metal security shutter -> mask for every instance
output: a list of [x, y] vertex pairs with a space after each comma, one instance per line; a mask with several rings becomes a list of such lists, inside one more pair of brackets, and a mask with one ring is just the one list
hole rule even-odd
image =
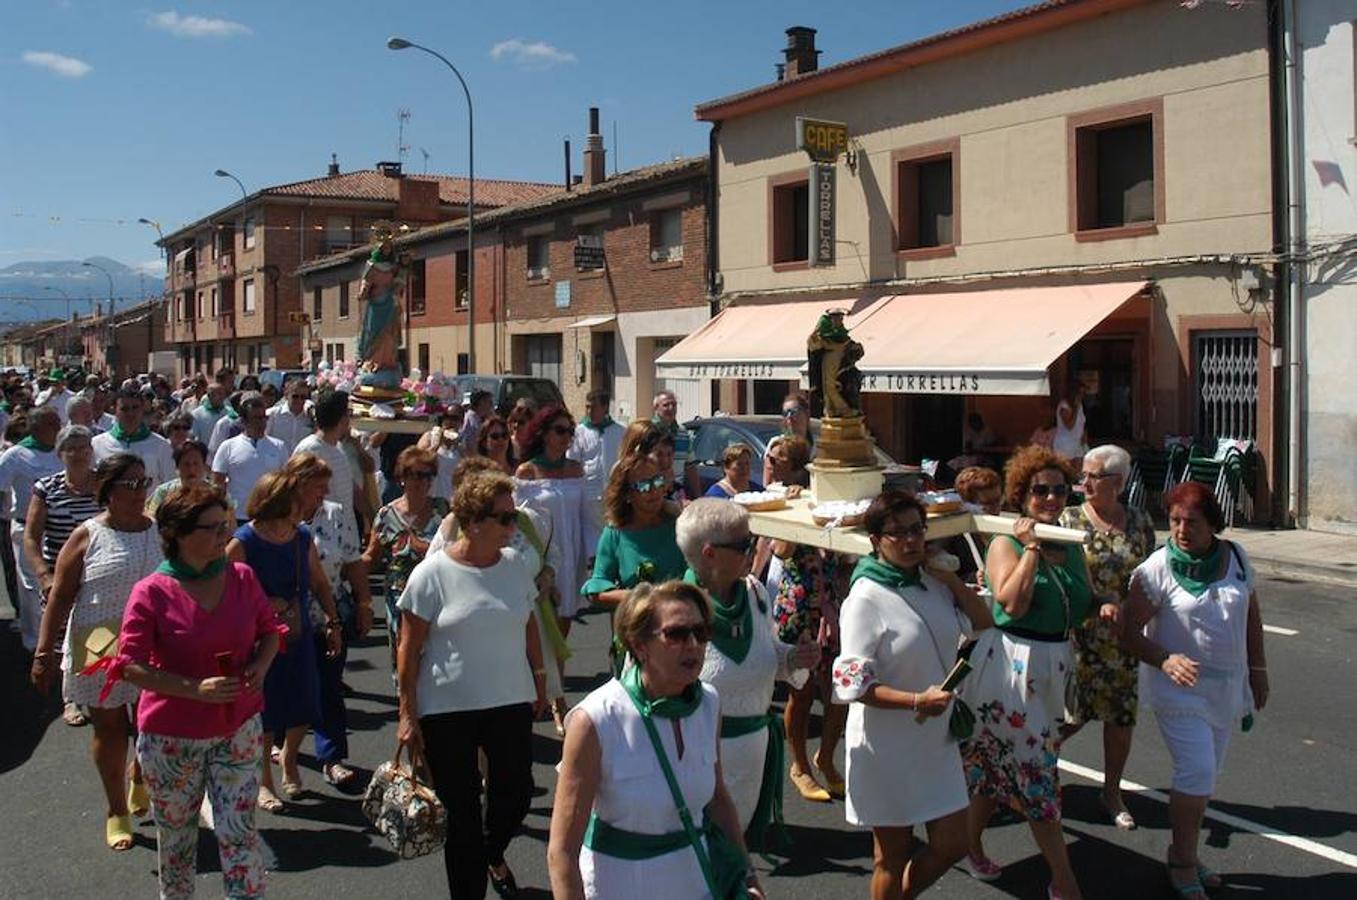
[[1257, 440], [1258, 376], [1257, 333], [1253, 330], [1196, 332], [1193, 343], [1195, 380], [1196, 433], [1199, 438], [1225, 438]]
[[562, 343], [561, 334], [535, 334], [525, 336], [524, 345], [527, 371], [529, 375], [550, 380], [559, 387], [561, 386], [561, 365]]

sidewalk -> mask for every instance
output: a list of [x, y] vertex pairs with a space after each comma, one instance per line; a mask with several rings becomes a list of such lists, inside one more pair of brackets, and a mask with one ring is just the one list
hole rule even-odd
[[[1353, 587], [1357, 587], [1357, 536], [1341, 535], [1297, 529], [1277, 530], [1246, 528], [1231, 528], [1222, 533], [1222, 537], [1237, 543], [1245, 550], [1257, 571], [1264, 576], [1290, 578]], [[1157, 531], [1158, 542], [1162, 544], [1167, 539], [1167, 531]]]

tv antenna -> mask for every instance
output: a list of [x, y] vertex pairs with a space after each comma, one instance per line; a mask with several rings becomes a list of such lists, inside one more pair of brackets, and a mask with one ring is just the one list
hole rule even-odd
[[411, 116], [409, 109], [405, 108], [400, 108], [397, 113], [398, 125], [398, 152], [397, 157], [398, 161], [403, 161], [410, 148], [404, 142], [404, 129]]
[[428, 151], [424, 148], [420, 146], [419, 150], [423, 157], [423, 174], [427, 174], [428, 170], [428, 162], [430, 155]]

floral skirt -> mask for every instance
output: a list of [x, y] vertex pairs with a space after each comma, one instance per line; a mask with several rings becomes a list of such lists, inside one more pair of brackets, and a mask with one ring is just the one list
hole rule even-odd
[[1120, 625], [1093, 618], [1074, 632], [1075, 674], [1075, 715], [1078, 722], [1099, 721], [1125, 727], [1133, 727], [1137, 720], [1138, 696], [1138, 661], [1122, 651], [1119, 638]]
[[970, 658], [974, 669], [957, 693], [970, 705], [976, 717], [974, 733], [961, 747], [969, 792], [1004, 802], [1031, 821], [1057, 821], [1061, 818], [1058, 758], [1065, 685], [1072, 667], [1069, 643], [1029, 641], [994, 628], [983, 631]]

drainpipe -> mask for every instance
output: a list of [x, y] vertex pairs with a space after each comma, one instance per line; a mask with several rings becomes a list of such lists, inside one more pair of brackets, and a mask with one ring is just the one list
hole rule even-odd
[[1285, 251], [1287, 255], [1286, 308], [1284, 319], [1286, 332], [1287, 432], [1287, 525], [1295, 526], [1299, 516], [1301, 467], [1301, 409], [1302, 307], [1306, 266], [1302, 258], [1306, 250], [1305, 222], [1301, 159], [1303, 135], [1301, 97], [1300, 44], [1298, 36], [1298, 12], [1295, 0], [1281, 0], [1283, 39], [1282, 79], [1285, 90], [1283, 101], [1286, 128], [1285, 161], [1287, 204]]
[[[709, 318], [713, 318], [720, 312], [720, 295], [723, 287], [720, 277], [718, 230], [719, 226], [718, 209], [718, 189], [717, 178], [721, 121], [713, 122], [709, 135], [709, 145], [705, 205], [706, 235], [706, 282], [709, 305]], [[718, 379], [712, 379], [710, 386], [710, 403], [713, 414], [720, 408], [720, 387]]]

